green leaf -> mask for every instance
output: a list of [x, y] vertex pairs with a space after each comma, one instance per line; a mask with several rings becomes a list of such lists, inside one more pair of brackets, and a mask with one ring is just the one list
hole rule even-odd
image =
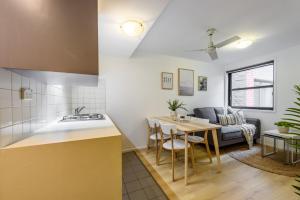
[[292, 185], [294, 188], [300, 191], [300, 187], [295, 185]]
[[296, 102], [293, 102], [297, 105], [300, 106], [300, 103]]
[[172, 102], [172, 100], [168, 100], [167, 102], [169, 106], [168, 107], [170, 110], [175, 111], [180, 108], [181, 109], [188, 111], [186, 110], [188, 109], [184, 108], [184, 104], [185, 105], [183, 102], [179, 102], [179, 100], [177, 99], [173, 100]]
[[295, 117], [300, 118], [300, 115], [292, 114], [283, 114], [287, 116], [291, 116]]
[[288, 108], [286, 111], [298, 114], [300, 114], [300, 109], [294, 108]]
[[283, 120], [290, 121], [294, 122], [299, 123], [300, 126], [300, 120], [293, 119], [289, 118], [282, 118]]

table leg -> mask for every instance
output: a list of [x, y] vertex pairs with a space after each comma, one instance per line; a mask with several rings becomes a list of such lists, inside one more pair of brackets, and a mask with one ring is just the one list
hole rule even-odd
[[264, 144], [264, 135], [261, 135], [261, 155], [263, 158], [265, 153], [264, 150], [265, 150], [264, 147], [265, 149]]
[[217, 172], [220, 173], [221, 171], [221, 162], [220, 158], [219, 147], [217, 135], [217, 130], [215, 129], [213, 129], [212, 132], [214, 145], [217, 159]]
[[188, 173], [188, 133], [185, 133], [185, 170], [184, 168], [185, 172], [184, 177], [185, 181], [185, 185], [189, 184], [188, 183], [187, 179]]
[[290, 142], [286, 141], [286, 156], [285, 154], [286, 158], [286, 164], [290, 164], [290, 152], [289, 143]]

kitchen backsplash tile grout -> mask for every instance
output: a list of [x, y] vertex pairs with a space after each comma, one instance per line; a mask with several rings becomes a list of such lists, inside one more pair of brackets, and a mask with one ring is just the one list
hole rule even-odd
[[[59, 117], [71, 113], [72, 105], [72, 91], [71, 87], [59, 87], [51, 85], [47, 85], [38, 81], [22, 76], [4, 69], [0, 68], [0, 144], [0, 148], [27, 137], [34, 133], [34, 131]], [[33, 89], [33, 100], [29, 101], [21, 100], [20, 92], [22, 87]], [[51, 102], [47, 102], [49, 98]]]

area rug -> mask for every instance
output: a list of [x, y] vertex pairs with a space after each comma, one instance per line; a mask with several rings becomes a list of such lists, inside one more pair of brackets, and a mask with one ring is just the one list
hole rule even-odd
[[284, 163], [284, 152], [280, 151], [274, 155], [267, 157], [262, 158], [261, 153], [261, 146], [259, 145], [255, 145], [250, 151], [247, 146], [237, 146], [229, 148], [225, 150], [228, 154], [228, 155], [237, 160], [243, 163], [256, 168], [269, 172], [277, 174], [292, 177], [296, 177], [294, 176], [300, 175], [300, 163], [295, 165], [288, 165]]

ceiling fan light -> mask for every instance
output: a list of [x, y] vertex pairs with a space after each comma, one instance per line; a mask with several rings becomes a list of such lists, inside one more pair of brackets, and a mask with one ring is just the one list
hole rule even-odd
[[143, 33], [144, 29], [144, 27], [143, 23], [135, 20], [131, 20], [124, 22], [120, 27], [124, 33], [128, 36], [133, 37], [138, 36]]
[[241, 49], [247, 48], [248, 47], [253, 44], [253, 41], [244, 39], [239, 41], [236, 43], [236, 48]]

